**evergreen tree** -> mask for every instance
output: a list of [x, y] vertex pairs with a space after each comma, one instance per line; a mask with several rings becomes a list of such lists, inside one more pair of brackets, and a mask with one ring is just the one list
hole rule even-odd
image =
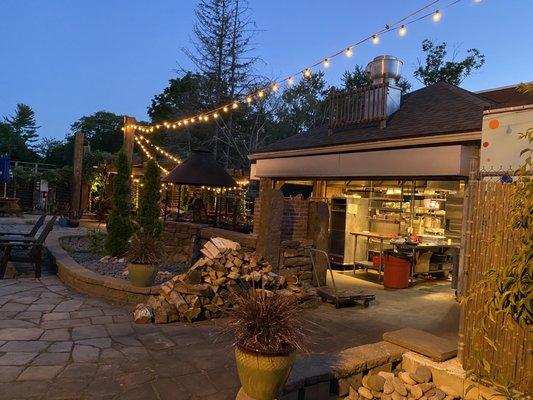
[[141, 228], [146, 234], [152, 234], [157, 238], [161, 232], [160, 210], [159, 206], [160, 194], [160, 172], [154, 160], [149, 160], [147, 164], [139, 197], [139, 206], [137, 214], [137, 220]]
[[113, 256], [119, 256], [124, 254], [128, 247], [128, 241], [133, 231], [130, 219], [131, 203], [131, 196], [130, 179], [131, 169], [125, 152], [121, 149], [115, 162], [116, 172], [113, 182], [113, 189], [112, 210], [107, 225], [107, 229], [108, 233], [105, 244], [105, 249], [107, 253]]
[[35, 114], [31, 107], [22, 103], [18, 103], [15, 114], [5, 118], [5, 120], [23, 140], [30, 149], [34, 149], [35, 148], [38, 137], [37, 131], [39, 127], [36, 125]]

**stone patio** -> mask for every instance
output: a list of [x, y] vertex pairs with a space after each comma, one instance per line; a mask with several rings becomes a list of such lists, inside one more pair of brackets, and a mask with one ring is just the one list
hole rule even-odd
[[[30, 278], [7, 279], [0, 282], [0, 399], [11, 399], [234, 399], [239, 385], [229, 339], [221, 336], [217, 327], [222, 321], [208, 321], [191, 324], [176, 323], [165, 325], [137, 325], [132, 322], [131, 312], [132, 308], [78, 293], [67, 287], [53, 274], [38, 280]], [[349, 273], [335, 273], [338, 287], [356, 287], [377, 295], [369, 308], [352, 307], [337, 310], [327, 303], [303, 312], [309, 332], [310, 357], [315, 357], [317, 353], [336, 353], [346, 348], [380, 341], [384, 332], [405, 327], [419, 328], [452, 339], [457, 339], [459, 308], [447, 283], [430, 283], [399, 291], [384, 290], [381, 286], [355, 278]], [[30, 228], [20, 225], [11, 229]]]

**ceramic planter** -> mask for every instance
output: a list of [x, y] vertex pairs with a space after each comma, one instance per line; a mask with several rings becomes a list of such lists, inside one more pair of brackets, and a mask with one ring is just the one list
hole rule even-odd
[[245, 351], [235, 347], [235, 355], [239, 378], [244, 392], [250, 397], [256, 400], [274, 400], [283, 388], [295, 361], [296, 351], [285, 354], [267, 355]]
[[151, 286], [153, 283], [156, 275], [157, 269], [156, 265], [146, 264], [139, 264], [128, 262], [128, 273], [130, 282], [135, 286], [144, 287]]

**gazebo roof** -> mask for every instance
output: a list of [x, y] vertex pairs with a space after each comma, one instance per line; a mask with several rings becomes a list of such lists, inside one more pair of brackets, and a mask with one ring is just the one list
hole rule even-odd
[[197, 186], [207, 186], [230, 187], [236, 186], [236, 182], [226, 171], [221, 165], [217, 163], [211, 152], [202, 150], [193, 150], [188, 158], [181, 164], [175, 167], [169, 174], [162, 178], [162, 182], [169, 182], [186, 185]]

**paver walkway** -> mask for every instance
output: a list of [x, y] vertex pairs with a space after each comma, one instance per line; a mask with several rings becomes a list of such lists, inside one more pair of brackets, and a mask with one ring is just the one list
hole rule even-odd
[[0, 399], [13, 399], [234, 399], [238, 386], [232, 351], [227, 340], [221, 338], [215, 326], [209, 323], [158, 325], [135, 325], [128, 308], [76, 293], [65, 287], [54, 275], [38, 279], [0, 280]]

